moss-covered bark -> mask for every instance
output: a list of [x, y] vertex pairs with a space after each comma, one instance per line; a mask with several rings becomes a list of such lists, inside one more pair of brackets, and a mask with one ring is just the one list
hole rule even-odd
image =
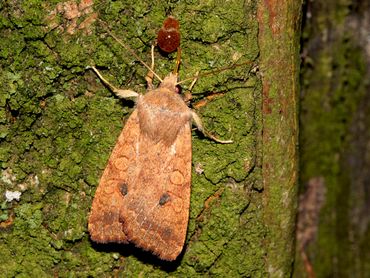
[[[288, 205], [289, 215], [282, 217], [290, 223], [282, 229], [265, 222], [263, 199], [264, 185], [274, 189], [262, 176], [262, 144], [269, 144], [261, 139], [262, 125], [262, 86], [259, 75], [252, 68], [258, 56], [258, 41], [257, 1], [230, 1], [226, 3], [215, 1], [160, 2], [114, 1], [49, 2], [35, 1], [7, 1], [0, 3], [0, 66], [1, 106], [0, 131], [1, 191], [0, 272], [7, 277], [48, 277], [52, 276], [69, 277], [149, 276], [188, 276], [211, 275], [227, 277], [265, 277], [267, 272], [266, 255], [271, 249], [265, 242], [272, 242], [275, 229], [281, 234], [286, 227], [290, 234], [293, 207]], [[150, 61], [150, 47], [167, 14], [173, 14], [180, 22], [182, 57], [180, 80], [194, 76], [196, 72], [229, 67], [234, 64], [243, 65], [200, 78], [193, 91], [193, 102], [213, 93], [218, 95], [199, 109], [206, 128], [222, 139], [232, 138], [235, 143], [227, 145], [218, 144], [204, 138], [197, 131], [193, 132], [193, 173], [190, 217], [186, 245], [182, 256], [176, 262], [166, 263], [132, 246], [114, 244], [100, 245], [90, 242], [87, 230], [87, 218], [94, 193], [108, 157], [122, 128], [122, 118], [127, 118], [133, 107], [133, 102], [116, 99], [86, 67], [93, 64], [98, 66], [109, 80], [118, 86], [144, 93], [146, 69], [113, 40], [96, 18], [105, 21], [110, 29], [146, 61]], [[175, 55], [163, 56], [156, 51], [156, 72], [162, 77], [174, 68]], [[288, 254], [275, 269], [286, 276], [289, 272], [285, 264], [292, 258]], [[5, 191], [22, 193], [19, 201], [6, 202]], [[289, 246], [292, 239], [284, 237], [285, 243], [277, 248]], [[287, 112], [295, 109], [295, 102], [289, 102]], [[288, 203], [294, 203], [294, 194], [286, 196]], [[297, 138], [289, 133], [289, 146]], [[262, 74], [268, 69], [264, 66], [259, 69]], [[274, 198], [281, 198], [279, 192]]]
[[262, 78], [263, 86], [263, 104], [262, 111], [263, 115], [262, 142], [263, 162], [262, 166], [264, 190], [264, 217], [269, 233], [266, 239], [266, 258], [267, 268], [271, 277], [286, 277], [290, 270], [293, 262], [294, 246], [294, 234], [297, 188], [298, 155], [297, 151], [298, 131], [298, 107], [297, 103], [298, 97], [299, 47], [301, 1], [261, 1], [258, 12], [260, 34], [259, 38], [261, 67], [263, 74]]
[[[303, 277], [306, 272], [317, 277], [366, 277], [370, 270], [369, 240], [370, 236], [369, 221], [369, 157], [369, 103], [369, 50], [368, 34], [370, 29], [368, 1], [320, 1], [308, 2], [306, 22], [303, 35], [304, 46], [303, 50], [304, 66], [302, 74], [303, 85], [302, 91], [301, 138], [301, 173], [302, 195], [313, 181], [321, 179], [316, 185], [321, 193], [321, 197], [311, 199], [311, 207], [323, 197], [323, 207], [310, 216], [318, 221], [304, 223], [305, 227], [299, 236], [302, 240], [297, 246], [302, 249], [297, 255], [295, 277]], [[302, 261], [305, 252], [307, 259]], [[302, 208], [310, 204], [301, 204]]]

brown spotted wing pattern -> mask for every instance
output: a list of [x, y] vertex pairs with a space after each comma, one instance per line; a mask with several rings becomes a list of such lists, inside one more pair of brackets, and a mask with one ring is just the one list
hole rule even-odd
[[114, 148], [95, 194], [89, 219], [89, 230], [92, 240], [103, 243], [111, 242], [132, 243], [141, 248], [150, 251], [165, 260], [174, 260], [182, 250], [185, 240], [189, 213], [191, 176], [191, 111], [176, 92], [173, 84], [166, 84], [166, 78], [160, 87], [139, 98], [137, 107], [128, 120]]

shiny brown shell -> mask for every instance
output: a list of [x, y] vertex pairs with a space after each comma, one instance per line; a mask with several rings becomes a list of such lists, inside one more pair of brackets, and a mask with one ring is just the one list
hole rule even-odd
[[163, 52], [170, 53], [174, 51], [178, 48], [180, 44], [180, 40], [179, 23], [173, 16], [168, 16], [165, 20], [162, 27], [159, 31], [157, 37], [157, 44], [158, 46]]

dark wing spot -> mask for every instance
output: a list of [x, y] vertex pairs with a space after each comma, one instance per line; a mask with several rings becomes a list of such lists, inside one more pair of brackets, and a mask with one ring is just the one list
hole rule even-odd
[[120, 193], [123, 195], [121, 196], [126, 196], [128, 192], [128, 187], [127, 183], [124, 182], [120, 184], [119, 187]]
[[167, 227], [165, 228], [161, 231], [163, 236], [163, 238], [170, 238], [172, 234], [172, 229], [171, 229]]
[[162, 206], [168, 202], [169, 202], [171, 198], [170, 199], [170, 195], [166, 192], [167, 193], [162, 194], [162, 196], [161, 196], [159, 201], [159, 205]]

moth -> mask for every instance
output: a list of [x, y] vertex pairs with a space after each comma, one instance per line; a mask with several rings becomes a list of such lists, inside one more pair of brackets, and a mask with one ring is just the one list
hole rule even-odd
[[[151, 252], [164, 260], [172, 261], [176, 259], [183, 249], [186, 236], [190, 203], [192, 150], [191, 137], [191, 125], [193, 121], [197, 128], [206, 136], [220, 143], [232, 143], [228, 140], [223, 142], [205, 131], [198, 115], [188, 107], [183, 99], [177, 92], [178, 76], [177, 71], [180, 61], [177, 61], [176, 71], [161, 79], [154, 71], [154, 47], [152, 47], [152, 67], [148, 66], [129, 48], [109, 32], [112, 37], [124, 47], [150, 71], [147, 78], [148, 90], [143, 96], [131, 90], [119, 89], [110, 84], [95, 67], [91, 68], [105, 85], [121, 98], [136, 97], [136, 107], [127, 121], [117, 141], [103, 173], [94, 197], [88, 223], [88, 229], [92, 240], [101, 243], [115, 242], [120, 243], [132, 243], [136, 246]], [[154, 74], [161, 82], [158, 88], [154, 88], [151, 80]]]

